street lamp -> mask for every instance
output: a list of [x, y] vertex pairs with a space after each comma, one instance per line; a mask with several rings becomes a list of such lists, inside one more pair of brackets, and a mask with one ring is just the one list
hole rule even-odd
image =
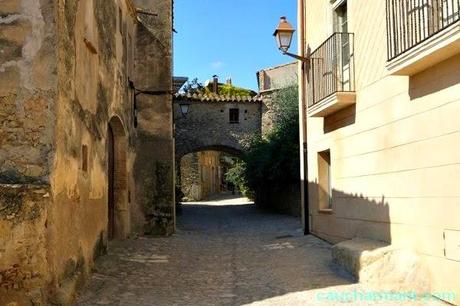
[[183, 117], [185, 118], [188, 113], [190, 105], [191, 104], [180, 104], [180, 110]]
[[301, 61], [305, 62], [309, 61], [309, 58], [304, 57], [294, 54], [287, 52], [291, 46], [293, 35], [295, 31], [291, 24], [287, 20], [285, 16], [280, 17], [280, 22], [273, 35], [277, 42], [279, 50], [284, 54], [297, 59]]
[[292, 40], [293, 35], [295, 31], [292, 26], [287, 20], [285, 16], [280, 17], [280, 22], [277, 29], [275, 30], [274, 35], [278, 44], [278, 48], [284, 53], [287, 52], [290, 47]]
[[300, 61], [299, 70], [300, 73], [298, 77], [299, 91], [299, 105], [300, 143], [302, 147], [300, 155], [303, 161], [303, 168], [301, 172], [301, 185], [302, 189], [301, 194], [301, 199], [304, 210], [303, 214], [305, 223], [304, 232], [306, 235], [310, 234], [309, 213], [308, 167], [307, 144], [307, 111], [308, 107], [306, 101], [306, 74], [307, 74], [306, 70], [309, 69], [310, 59], [309, 53], [305, 56], [304, 32], [305, 28], [305, 17], [304, 0], [299, 0], [299, 4], [298, 9], [301, 13], [299, 17], [300, 37], [300, 42], [299, 51], [302, 56], [286, 52], [289, 50], [295, 30], [294, 29], [284, 16], [280, 18], [280, 22], [273, 35], [275, 36], [279, 49], [283, 54], [294, 58]]

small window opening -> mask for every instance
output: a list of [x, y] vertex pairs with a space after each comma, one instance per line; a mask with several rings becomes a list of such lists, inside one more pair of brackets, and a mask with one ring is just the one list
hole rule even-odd
[[229, 114], [229, 122], [232, 123], [239, 123], [239, 109], [235, 108], [236, 109], [230, 109]]
[[318, 196], [319, 204], [319, 210], [332, 210], [332, 184], [331, 167], [331, 163], [330, 150], [326, 150], [318, 153], [318, 188], [319, 198]]
[[82, 167], [81, 167], [83, 172], [87, 172], [88, 170], [88, 149], [87, 145], [82, 145]]

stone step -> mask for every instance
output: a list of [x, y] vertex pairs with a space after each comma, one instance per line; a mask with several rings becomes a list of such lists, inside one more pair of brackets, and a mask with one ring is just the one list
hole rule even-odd
[[359, 282], [376, 286], [379, 290], [402, 291], [410, 291], [419, 294], [425, 294], [431, 292], [430, 279], [430, 274], [419, 255], [413, 251], [396, 247], [384, 242], [362, 238], [355, 238], [336, 244], [332, 249], [332, 257], [335, 263], [339, 265], [354, 276]]
[[354, 239], [341, 242], [332, 247], [332, 257], [335, 262], [351, 274], [359, 281], [359, 273], [362, 267], [368, 266], [378, 259], [385, 250], [391, 248], [387, 243], [379, 241], [362, 238], [354, 238]]

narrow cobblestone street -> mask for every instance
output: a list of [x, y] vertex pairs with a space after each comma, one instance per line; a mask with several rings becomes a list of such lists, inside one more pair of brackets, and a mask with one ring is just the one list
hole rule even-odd
[[318, 300], [319, 293], [325, 290], [341, 291], [357, 289], [358, 285], [352, 284], [353, 280], [331, 263], [330, 245], [316, 238], [303, 236], [298, 219], [292, 217], [260, 212], [244, 199], [228, 197], [222, 200], [211, 202], [190, 203], [183, 205], [183, 211], [178, 221], [178, 230], [175, 236], [167, 238], [143, 238], [111, 243], [109, 255], [101, 258], [97, 264], [97, 270], [84, 293], [80, 297], [77, 305], [206, 305], [332, 305]]

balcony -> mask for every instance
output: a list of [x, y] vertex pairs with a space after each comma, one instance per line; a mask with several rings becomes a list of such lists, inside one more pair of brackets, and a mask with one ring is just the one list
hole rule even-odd
[[387, 67], [391, 74], [396, 75], [413, 75], [430, 67], [460, 52], [460, 0], [387, 0], [386, 5], [387, 16], [388, 48], [388, 62]]
[[309, 80], [308, 115], [311, 117], [324, 117], [356, 103], [354, 72], [354, 35], [351, 33], [334, 33], [319, 47], [311, 53]]

